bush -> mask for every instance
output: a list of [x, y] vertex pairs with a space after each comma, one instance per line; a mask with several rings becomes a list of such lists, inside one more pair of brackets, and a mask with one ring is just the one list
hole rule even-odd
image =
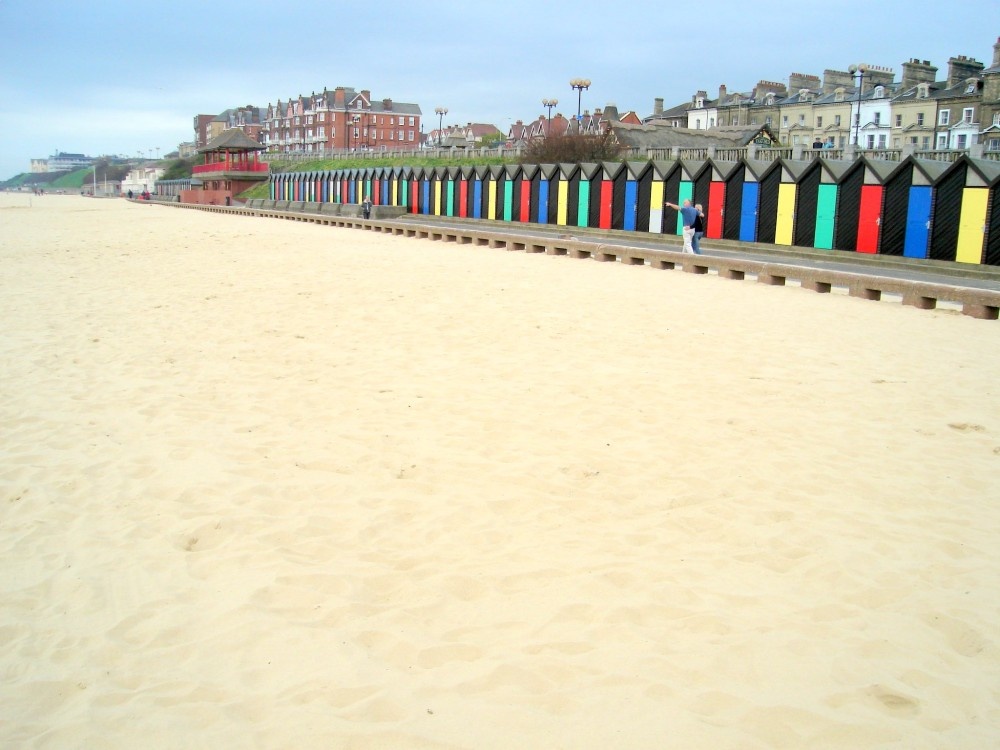
[[558, 135], [532, 141], [526, 148], [521, 157], [521, 163], [576, 163], [583, 162], [616, 161], [621, 159], [623, 147], [616, 142], [613, 132], [609, 130], [600, 135]]

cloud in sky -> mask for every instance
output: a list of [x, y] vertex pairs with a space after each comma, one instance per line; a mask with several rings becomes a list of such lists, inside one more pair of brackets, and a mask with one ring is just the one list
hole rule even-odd
[[56, 149], [89, 154], [170, 151], [193, 138], [192, 117], [248, 104], [258, 106], [340, 85], [371, 90], [373, 97], [420, 104], [429, 130], [437, 126], [434, 107], [448, 107], [447, 123], [490, 122], [505, 130], [516, 119], [531, 120], [544, 113], [540, 99], [557, 97], [563, 114], [575, 114], [577, 98], [567, 82], [574, 77], [590, 78], [593, 86], [582, 95], [585, 110], [614, 103], [620, 110], [649, 115], [658, 96], [669, 106], [688, 100], [699, 88], [713, 95], [723, 83], [732, 91], [751, 89], [759, 79], [786, 81], [791, 72], [818, 74], [861, 61], [895, 68], [912, 57], [931, 60], [944, 78], [949, 56], [969, 55], [990, 65], [998, 32], [996, 0], [966, 0], [942, 23], [940, 4], [926, 0], [885, 0], [875, 8], [807, 8], [780, 0], [765, 7], [729, 0], [710, 0], [683, 8], [646, 0], [617, 5], [603, 0], [509, 0], [501, 5], [436, 1], [388, 6], [385, 11], [338, 2], [248, 0], [238, 6], [219, 6], [186, 0], [167, 3], [97, 0], [0, 0], [0, 122], [5, 136], [0, 155], [0, 179], [29, 169], [30, 159], [48, 156]]

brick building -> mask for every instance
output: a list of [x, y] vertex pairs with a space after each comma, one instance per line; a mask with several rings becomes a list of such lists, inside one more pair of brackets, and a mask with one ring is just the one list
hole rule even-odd
[[337, 88], [268, 105], [262, 124], [262, 142], [270, 153], [305, 152], [331, 150], [385, 150], [416, 149], [420, 147], [421, 111], [418, 104], [395, 102], [389, 98], [373, 101], [369, 90], [356, 91], [347, 87]]

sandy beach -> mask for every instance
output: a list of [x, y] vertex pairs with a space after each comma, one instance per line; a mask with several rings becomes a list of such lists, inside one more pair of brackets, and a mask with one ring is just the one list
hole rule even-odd
[[0, 195], [0, 748], [546, 748], [845, 748], [985, 748], [1000, 745], [1000, 324], [959, 314], [652, 269], [403, 238], [369, 232], [78, 197]]

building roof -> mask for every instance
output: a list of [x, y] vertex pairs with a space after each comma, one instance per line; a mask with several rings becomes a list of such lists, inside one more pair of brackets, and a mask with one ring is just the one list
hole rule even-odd
[[205, 146], [196, 150], [200, 153], [202, 153], [224, 149], [240, 151], [261, 150], [266, 150], [265, 146], [251, 139], [239, 128], [231, 128], [224, 131]]
[[613, 123], [612, 128], [619, 143], [625, 146], [642, 150], [649, 149], [680, 148], [735, 148], [745, 146], [763, 133], [772, 140], [776, 140], [766, 126], [743, 127], [729, 126], [706, 129], [696, 129], [672, 127], [667, 123], [655, 120], [644, 125], [634, 125], [622, 123]]

